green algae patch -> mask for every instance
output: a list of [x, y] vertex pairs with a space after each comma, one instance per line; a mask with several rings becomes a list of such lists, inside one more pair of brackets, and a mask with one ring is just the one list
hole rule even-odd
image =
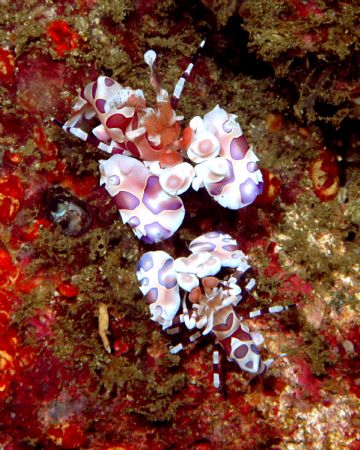
[[100, 16], [105, 15], [103, 16], [108, 16], [116, 23], [121, 24], [133, 9], [133, 3], [129, 0], [119, 1], [115, 0], [111, 0], [104, 3], [100, 4], [97, 12]]
[[359, 118], [359, 108], [353, 101], [353, 90], [356, 84], [356, 62], [359, 52], [359, 27], [353, 25], [358, 22], [360, 10], [358, 6], [345, 4], [329, 5], [325, 2], [319, 2], [316, 7], [309, 2], [294, 2], [294, 6], [281, 0], [271, 3], [264, 1], [256, 2], [246, 1], [241, 5], [240, 14], [244, 19], [244, 28], [249, 34], [249, 49], [271, 64], [277, 77], [291, 83], [298, 94], [298, 101], [294, 105], [294, 111], [300, 117], [305, 117], [308, 122], [319, 120], [339, 126], [346, 117]]
[[311, 330], [311, 328], [307, 323], [307, 331], [303, 333], [303, 335], [305, 342], [305, 347], [302, 349], [310, 362], [313, 374], [317, 376], [322, 376], [327, 374], [328, 367], [335, 365], [336, 363], [329, 349], [329, 345], [323, 337], [315, 333], [315, 330]]
[[108, 357], [107, 360], [102, 362], [98, 359], [89, 362], [91, 370], [94, 370], [98, 374], [99, 380], [98, 392], [107, 397], [116, 393], [126, 395], [127, 401], [126, 411], [143, 417], [152, 422], [163, 422], [173, 419], [182, 402], [174, 400], [174, 395], [178, 392], [182, 390], [185, 384], [185, 374], [173, 373], [160, 365], [161, 371], [154, 372], [149, 370], [144, 367], [144, 363], [139, 359], [135, 362], [131, 362], [125, 357]]

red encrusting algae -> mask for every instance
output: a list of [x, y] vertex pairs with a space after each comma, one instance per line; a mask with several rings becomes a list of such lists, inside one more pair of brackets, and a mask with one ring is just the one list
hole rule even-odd
[[77, 48], [79, 44], [79, 35], [72, 29], [68, 23], [62, 20], [56, 20], [48, 24], [47, 30], [47, 34], [51, 42], [54, 46], [55, 50], [60, 57], [64, 56], [65, 53]]

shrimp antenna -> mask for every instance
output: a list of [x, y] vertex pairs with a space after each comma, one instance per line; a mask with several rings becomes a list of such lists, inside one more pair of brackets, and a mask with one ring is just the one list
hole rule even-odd
[[197, 50], [193, 56], [191, 61], [185, 70], [182, 74], [175, 86], [171, 99], [171, 105], [174, 110], [176, 110], [177, 105], [184, 87], [186, 81], [190, 75], [200, 55], [202, 50], [204, 47], [206, 42], [206, 38], [204, 38], [199, 45]]

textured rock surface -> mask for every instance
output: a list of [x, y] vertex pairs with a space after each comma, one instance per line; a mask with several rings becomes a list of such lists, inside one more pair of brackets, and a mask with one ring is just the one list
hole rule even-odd
[[[3, 2], [0, 32], [0, 156], [2, 164], [0, 178], [0, 445], [7, 450], [38, 448], [148, 449], [284, 449], [360, 448], [356, 436], [360, 395], [358, 301], [359, 199], [359, 90], [357, 77], [359, 62], [358, 10], [352, 2], [310, 1], [243, 2], [101, 1], [89, 0], [50, 2]], [[249, 142], [255, 146], [266, 181], [264, 194], [251, 206], [239, 211], [224, 210], [203, 192], [186, 194], [183, 198], [187, 213], [182, 228], [172, 239], [157, 247], [177, 257], [185, 255], [188, 242], [202, 232], [217, 229], [234, 235], [256, 271], [257, 287], [253, 296], [239, 307], [244, 312], [262, 305], [297, 303], [298, 313], [254, 320], [247, 325], [265, 335], [264, 356], [288, 352], [288, 357], [278, 360], [266, 376], [253, 379], [223, 361], [223, 393], [212, 387], [211, 340], [176, 357], [167, 350], [169, 339], [151, 322], [135, 278], [135, 263], [147, 248], [121, 222], [105, 191], [99, 185], [98, 161], [105, 155], [53, 127], [49, 118], [67, 119], [79, 88], [103, 73], [130, 87], [143, 89], [148, 100], [154, 98], [142, 54], [151, 47], [157, 51], [163, 82], [170, 92], [205, 33], [209, 39], [179, 103], [178, 113], [185, 115], [184, 124], [218, 105], [237, 115]], [[109, 314], [109, 340], [113, 353], [107, 353], [98, 334], [98, 314], [105, 303]]]

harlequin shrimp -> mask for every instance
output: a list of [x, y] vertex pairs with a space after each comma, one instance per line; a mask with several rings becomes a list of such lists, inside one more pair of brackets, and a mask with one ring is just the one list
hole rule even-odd
[[253, 203], [257, 196], [263, 192], [263, 181], [261, 173], [257, 165], [258, 158], [249, 146], [240, 126], [236, 121], [237, 115], [229, 114], [217, 105], [213, 110], [206, 114], [203, 119], [196, 117], [189, 122], [195, 133], [193, 140], [188, 149], [188, 158], [197, 163], [195, 167], [195, 176], [192, 185], [195, 190], [204, 185], [208, 192], [221, 206], [232, 209], [238, 209]]
[[[156, 322], [170, 334], [178, 333], [182, 327], [189, 330], [196, 329], [189, 339], [190, 344], [203, 336], [210, 335], [223, 350], [228, 360], [236, 363], [241, 369], [254, 375], [264, 373], [275, 359], [262, 361], [258, 347], [263, 341], [262, 334], [250, 330], [244, 321], [266, 314], [280, 313], [294, 307], [294, 305], [265, 307], [251, 312], [243, 317], [237, 314], [236, 307], [247, 293], [255, 287], [255, 280], [251, 277], [242, 289], [240, 283], [250, 268], [245, 255], [238, 247], [237, 241], [229, 235], [218, 232], [210, 232], [200, 236], [191, 242], [189, 246], [191, 256], [174, 259], [164, 251], [151, 251], [144, 254], [138, 262], [136, 274], [140, 284], [140, 289], [149, 305], [152, 320]], [[219, 352], [213, 351], [214, 375], [214, 386], [220, 388], [220, 379], [218, 371]], [[229, 278], [223, 279], [215, 277], [223, 267], [234, 269]], [[185, 347], [181, 343], [170, 348], [171, 353], [177, 353]], [[181, 301], [181, 290], [185, 292]]]
[[[191, 73], [201, 50], [205, 44], [203, 40], [188, 66], [179, 79], [171, 96], [161, 86], [155, 68], [156, 53], [152, 50], [146, 52], [143, 57], [150, 69], [150, 82], [156, 93], [156, 108], [148, 107], [142, 90], [126, 87], [106, 76], [102, 76], [87, 85], [80, 93], [72, 115], [63, 125], [54, 118], [53, 122], [75, 136], [112, 155], [106, 162], [107, 170], [102, 173], [101, 182], [111, 196], [114, 191], [123, 197], [132, 198], [133, 202], [116, 202], [122, 218], [129, 218], [128, 222], [137, 236], [148, 243], [158, 242], [171, 236], [181, 224], [184, 216], [182, 201], [177, 197], [191, 186], [196, 190], [202, 187], [222, 206], [232, 209], [242, 208], [253, 202], [263, 189], [262, 176], [257, 166], [258, 159], [248, 144], [234, 115], [217, 106], [202, 118], [198, 116], [193, 118], [188, 126], [182, 130], [181, 123], [183, 116], [177, 115], [175, 110], [187, 79]], [[148, 207], [141, 204], [145, 199], [153, 205], [158, 199], [145, 191], [147, 184], [143, 175], [147, 170], [147, 178], [160, 187], [156, 189], [157, 195], [162, 190], [162, 197], [170, 196], [174, 198], [174, 202], [163, 202], [163, 207], [154, 213], [157, 217], [149, 225], [147, 215]], [[142, 178], [138, 180], [137, 170], [133, 170], [126, 174], [117, 172], [120, 158], [134, 158], [133, 165], [139, 168]], [[99, 123], [92, 129], [91, 135], [80, 128], [81, 124], [93, 118]], [[176, 205], [177, 216], [173, 209], [165, 210], [167, 204]], [[140, 205], [134, 215], [131, 205]], [[100, 161], [100, 171], [105, 165], [104, 161]], [[113, 182], [120, 182], [114, 190]], [[105, 172], [112, 172], [111, 176], [104, 175]], [[170, 228], [170, 218], [174, 221]], [[123, 186], [126, 178], [126, 190]], [[157, 231], [164, 228], [164, 232]], [[136, 219], [130, 220], [133, 215]], [[141, 171], [140, 164], [144, 166]]]
[[185, 212], [182, 200], [176, 195], [171, 196], [160, 186], [159, 177], [152, 174], [146, 166], [134, 158], [123, 155], [114, 155], [109, 160], [100, 160], [100, 184], [105, 184], [107, 190], [118, 209], [124, 224], [128, 223], [137, 237], [142, 239], [146, 243], [158, 242], [171, 236], [181, 225]]

